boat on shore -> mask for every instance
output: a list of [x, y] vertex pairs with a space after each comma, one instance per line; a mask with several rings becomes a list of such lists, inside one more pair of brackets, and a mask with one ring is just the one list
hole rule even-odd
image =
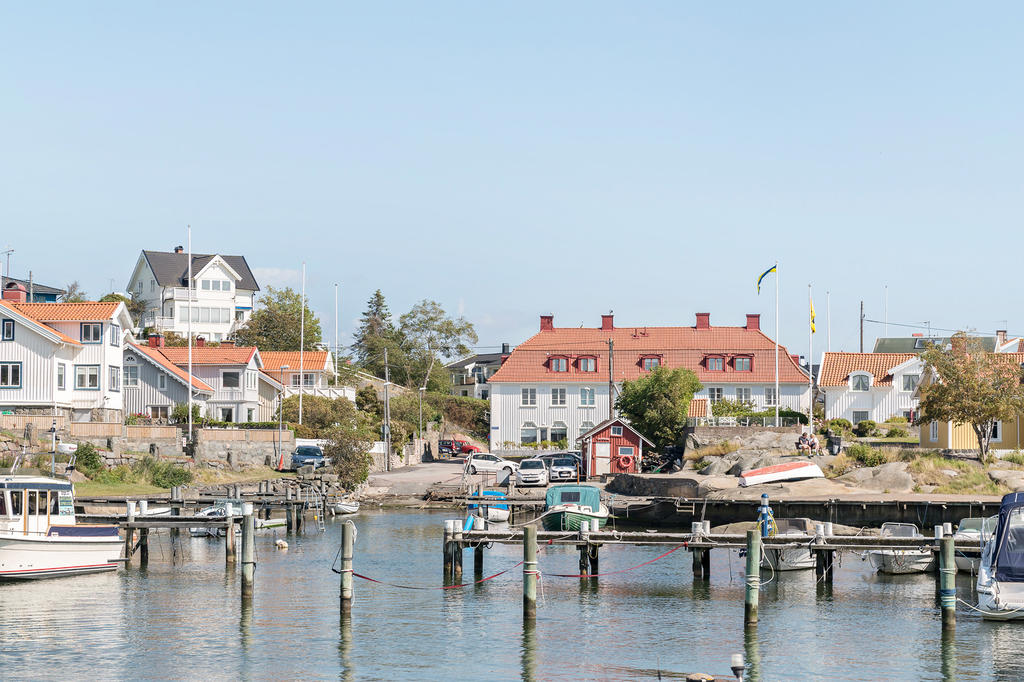
[[739, 485], [744, 487], [774, 482], [802, 480], [813, 478], [824, 478], [824, 474], [818, 465], [808, 461], [796, 461], [741, 472]]
[[604, 527], [609, 517], [608, 508], [600, 501], [600, 489], [594, 486], [575, 484], [566, 484], [550, 487], [546, 494], [544, 512], [542, 516], [544, 530], [564, 530], [579, 531], [584, 522], [590, 523], [595, 519], [600, 527]]
[[[878, 572], [888, 574], [908, 574], [928, 572], [934, 568], [935, 560], [933, 553], [930, 548], [921, 550], [881, 549], [869, 550], [867, 554], [873, 566]], [[880, 537], [888, 537], [920, 539], [923, 547], [931, 541], [918, 531], [916, 524], [888, 522], [882, 525]]]
[[[956, 541], [980, 542], [982, 548], [995, 531], [998, 521], [998, 514], [987, 518], [974, 517], [961, 519], [953, 536]], [[974, 574], [978, 572], [981, 561], [980, 555], [966, 555], [958, 550], [955, 557], [955, 562], [958, 570]]]
[[77, 524], [74, 510], [73, 487], [69, 481], [40, 476], [10, 474], [0, 476], [0, 580], [35, 579], [116, 570], [123, 545], [116, 525]]
[[978, 609], [986, 620], [1024, 620], [1024, 493], [1010, 493], [1003, 497], [995, 531], [986, 543], [982, 552], [976, 585], [978, 596]]
[[[777, 571], [803, 570], [815, 568], [815, 557], [805, 540], [801, 545], [794, 540], [792, 547], [765, 549], [761, 561], [761, 567]], [[814, 535], [814, 522], [808, 518], [780, 518], [774, 520], [775, 530], [772, 536], [773, 541], [785, 541], [786, 536], [801, 536]]]
[[360, 508], [360, 503], [356, 500], [342, 500], [335, 503], [332, 508], [334, 513], [338, 515], [343, 515], [354, 514], [358, 512]]

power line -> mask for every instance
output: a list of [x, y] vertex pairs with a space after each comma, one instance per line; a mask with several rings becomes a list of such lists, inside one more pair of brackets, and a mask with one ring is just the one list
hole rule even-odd
[[[866, 322], [881, 324], [887, 324], [891, 326], [895, 326], [919, 329], [929, 328], [933, 331], [939, 331], [955, 333], [963, 332], [966, 333], [974, 330], [943, 328], [932, 326], [927, 323], [904, 323], [888, 322], [864, 318]], [[1007, 331], [1007, 337], [1017, 337], [1022, 335], [1012, 334]]]

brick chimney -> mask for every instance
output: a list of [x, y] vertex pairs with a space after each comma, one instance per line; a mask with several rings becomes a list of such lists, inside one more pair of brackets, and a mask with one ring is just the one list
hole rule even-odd
[[801, 356], [798, 354], [790, 354], [791, 359], [793, 360], [795, 364], [799, 365], [803, 364], [801, 362]]
[[193, 344], [197, 347], [204, 347], [205, 345], [205, 338], [201, 336], [199, 336], [195, 338], [195, 344]]
[[4, 290], [2, 295], [3, 299], [15, 303], [25, 303], [27, 300], [27, 291], [24, 286], [16, 282], [9, 282]]
[[710, 329], [710, 313], [696, 313], [696, 329]]
[[1006, 343], [1007, 330], [996, 330], [996, 336], [997, 348], [1002, 345]]
[[221, 347], [226, 347], [231, 348], [235, 346], [235, 341], [233, 340], [222, 340], [220, 343]]
[[504, 355], [508, 355], [510, 352], [510, 344], [508, 343], [502, 343], [501, 349], [501, 353]]
[[553, 315], [540, 315], [540, 331], [549, 331], [553, 330]]
[[760, 314], [746, 314], [746, 324], [745, 328], [748, 330], [760, 330], [760, 325], [759, 321], [760, 319]]
[[149, 348], [159, 348], [164, 347], [165, 343], [164, 335], [157, 333], [153, 333], [148, 336], [147, 340]]
[[601, 317], [601, 331], [611, 331], [614, 329], [613, 318], [613, 314], [609, 313], [610, 314], [603, 314]]
[[179, 254], [183, 253], [183, 246], [179, 245], [174, 248], [174, 253]]

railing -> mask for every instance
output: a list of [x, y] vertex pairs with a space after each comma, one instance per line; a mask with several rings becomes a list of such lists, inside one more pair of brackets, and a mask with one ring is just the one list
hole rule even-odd
[[241, 389], [221, 389], [216, 392], [210, 402], [240, 402], [245, 401], [245, 391]]
[[283, 389], [285, 398], [297, 395], [301, 392], [305, 396], [317, 396], [326, 397], [332, 399], [345, 398], [355, 402], [356, 393], [355, 389], [351, 387], [307, 387], [287, 386]]
[[149, 313], [145, 313], [141, 319], [141, 326], [146, 327], [153, 327], [159, 329], [165, 329], [174, 326], [175, 322], [174, 317], [163, 316], [159, 316]]
[[796, 417], [781, 416], [777, 425], [774, 415], [770, 417], [688, 417], [688, 426], [729, 427], [756, 427], [795, 426], [802, 422]]
[[[170, 294], [165, 294], [163, 298], [166, 300], [172, 298], [175, 300], [189, 300], [189, 289], [186, 287], [176, 287], [172, 289]], [[191, 301], [198, 301], [198, 292], [194, 288], [191, 293]]]

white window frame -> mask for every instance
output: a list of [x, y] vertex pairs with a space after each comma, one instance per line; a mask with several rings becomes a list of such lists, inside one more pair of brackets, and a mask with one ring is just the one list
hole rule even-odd
[[564, 407], [567, 403], [567, 393], [565, 388], [561, 387], [551, 387], [551, 407]]
[[520, 407], [536, 407], [537, 403], [536, 388], [527, 388], [525, 387], [521, 389], [521, 400]]
[[[916, 388], [920, 380], [920, 374], [903, 374], [901, 382], [901, 391], [906, 392], [913, 392]], [[914, 378], [914, 385], [910, 388], [906, 388], [906, 379]]]
[[167, 386], [167, 375], [163, 372], [159, 372], [157, 376], [157, 386], [158, 390], [166, 390]]
[[[244, 385], [244, 379], [240, 370], [221, 370], [221, 387], [226, 390], [241, 390]], [[237, 385], [230, 387], [226, 386], [225, 381], [225, 376], [228, 374], [232, 374], [237, 375]], [[220, 421], [226, 421], [225, 419]]]
[[931, 442], [938, 442], [938, 422], [933, 420], [929, 425], [929, 438]]
[[57, 390], [66, 390], [66, 363], [61, 362], [57, 364], [57, 374], [56, 378], [57, 386]]
[[628, 455], [631, 456], [635, 455], [635, 446], [618, 446], [617, 450], [618, 456], [624, 456]]
[[[733, 362], [735, 371], [739, 371], [748, 372], [752, 371], [752, 358], [748, 357], [736, 357]], [[739, 365], [742, 361], [747, 367], [741, 369]]]
[[[93, 364], [89, 365], [75, 365], [75, 390], [99, 390], [103, 387], [100, 384], [100, 365]], [[96, 383], [95, 387], [89, 385], [89, 378], [95, 374]], [[84, 378], [84, 384], [80, 384], [79, 378]]]
[[[871, 420], [870, 410], [851, 410], [851, 420], [854, 426], [862, 421], [867, 421]], [[856, 416], [859, 413], [865, 415], [863, 419], [857, 419]]]
[[117, 324], [112, 323], [109, 325], [110, 333], [110, 338], [109, 342], [111, 346], [119, 347], [121, 339], [121, 327]]
[[724, 399], [724, 387], [708, 387], [708, 395], [709, 403], [713, 405], [720, 401]]
[[735, 389], [736, 395], [736, 400], [739, 402], [752, 402], [752, 389], [749, 387], [738, 387]]
[[2, 340], [7, 341], [15, 339], [14, 319], [4, 319], [2, 322]]
[[[869, 392], [872, 383], [871, 379], [871, 375], [863, 372], [858, 372], [851, 375], [849, 381], [850, 390], [853, 392]], [[862, 382], [859, 380], [863, 380], [865, 387], [863, 388], [856, 388]]]
[[549, 362], [549, 365], [552, 372], [559, 373], [564, 373], [568, 371], [568, 359], [564, 357], [552, 357]]
[[592, 387], [580, 387], [580, 407], [594, 407], [596, 404], [596, 390]]
[[113, 391], [120, 391], [121, 388], [120, 383], [120, 377], [121, 369], [117, 366], [110, 366], [108, 374], [109, 376], [109, 383], [108, 390]]
[[161, 406], [151, 405], [149, 408], [150, 417], [154, 419], [169, 419], [170, 415], [170, 407], [165, 405]]
[[[0, 367], [4, 368], [7, 372], [0, 372], [0, 374], [6, 374], [7, 380], [6, 384], [0, 384], [0, 388], [7, 389], [22, 389], [24, 382], [22, 362], [16, 361], [14, 362], [4, 362], [0, 363]], [[18, 380], [16, 383], [12, 380], [16, 369]]]
[[134, 388], [139, 386], [139, 369], [138, 365], [128, 364], [124, 366], [124, 379], [123, 386], [126, 388]]
[[623, 434], [623, 427], [620, 425], [614, 425], [610, 427], [610, 436], [617, 436], [621, 437]]
[[766, 406], [770, 406], [775, 407], [778, 403], [778, 397], [774, 386], [770, 386], [765, 388], [765, 402]]
[[1001, 443], [1002, 441], [1003, 426], [1001, 420], [995, 420], [992, 426], [992, 430], [993, 434], [990, 439], [990, 442], [995, 443]]

